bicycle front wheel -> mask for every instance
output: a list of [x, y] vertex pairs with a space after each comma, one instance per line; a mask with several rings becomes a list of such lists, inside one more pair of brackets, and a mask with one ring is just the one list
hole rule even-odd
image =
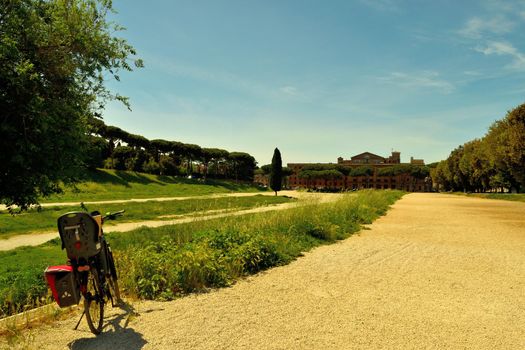
[[108, 277], [109, 285], [112, 298], [116, 301], [116, 304], [120, 303], [121, 299], [119, 287], [117, 277], [117, 273], [113, 256], [112, 252], [108, 244], [108, 255], [107, 253], [109, 264], [110, 274]]
[[108, 279], [108, 284], [110, 289], [110, 293], [112, 300], [113, 304], [116, 305], [120, 304], [121, 300], [119, 287], [118, 282], [117, 280], [110, 276]]
[[104, 313], [104, 302], [103, 298], [99, 292], [100, 289], [96, 280], [96, 276], [91, 275], [88, 281], [88, 290], [85, 296], [84, 301], [84, 308], [88, 325], [92, 333], [96, 335], [100, 334], [102, 330], [103, 321]]

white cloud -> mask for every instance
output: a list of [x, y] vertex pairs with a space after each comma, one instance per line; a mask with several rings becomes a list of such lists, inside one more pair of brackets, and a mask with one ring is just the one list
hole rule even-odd
[[483, 0], [482, 5], [486, 11], [483, 15], [472, 17], [466, 21], [462, 29], [457, 32], [460, 36], [469, 41], [472, 48], [476, 51], [486, 56], [496, 55], [511, 58], [511, 63], [504, 67], [511, 70], [525, 70], [525, 55], [518, 50], [510, 40], [523, 30], [523, 24], [525, 17], [525, 1], [491, 0]]
[[486, 46], [482, 47], [477, 47], [475, 50], [484, 54], [485, 55], [511, 56], [514, 62], [508, 67], [513, 69], [525, 70], [525, 54], [522, 53], [509, 42], [495, 41], [489, 41]]
[[461, 30], [459, 30], [459, 34], [466, 38], [473, 39], [478, 39], [482, 38], [486, 34], [503, 34], [511, 32], [515, 27], [515, 23], [507, 18], [508, 17], [502, 15], [498, 15], [495, 17], [487, 19], [483, 19], [479, 17], [474, 17], [468, 20]]
[[455, 86], [449, 82], [440, 78], [438, 72], [432, 71], [424, 71], [420, 72], [412, 73], [409, 74], [401, 72], [392, 72], [387, 76], [378, 78], [379, 80], [403, 87], [412, 88], [427, 88], [436, 89], [444, 93], [450, 93], [455, 90]]
[[511, 44], [507, 42], [489, 42], [487, 46], [483, 48], [481, 47], [476, 48], [476, 51], [480, 52], [486, 55], [496, 54], [497, 55], [514, 55], [517, 53], [517, 49]]

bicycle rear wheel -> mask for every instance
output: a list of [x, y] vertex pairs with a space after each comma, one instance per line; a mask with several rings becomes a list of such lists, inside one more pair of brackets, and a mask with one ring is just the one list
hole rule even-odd
[[100, 291], [101, 290], [97, 279], [98, 275], [95, 273], [91, 273], [88, 280], [88, 290], [85, 296], [84, 301], [84, 308], [88, 325], [90, 329], [93, 334], [97, 335], [101, 333], [103, 321], [104, 313], [104, 300]]

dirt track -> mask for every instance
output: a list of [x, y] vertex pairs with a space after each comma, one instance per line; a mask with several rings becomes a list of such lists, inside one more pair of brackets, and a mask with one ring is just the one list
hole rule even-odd
[[[205, 220], [229, 216], [243, 215], [251, 213], [257, 213], [269, 211], [286, 209], [296, 206], [298, 203], [284, 203], [280, 204], [258, 207], [229, 212], [217, 213], [213, 214], [204, 212], [199, 215], [195, 216], [188, 214], [187, 217], [170, 220], [154, 220], [120, 223], [110, 226], [104, 227], [104, 232], [126, 232], [143, 226], [152, 227], [156, 227], [186, 223], [192, 221]], [[13, 249], [23, 246], [36, 246], [58, 237], [58, 233], [55, 231], [44, 233], [34, 233], [18, 235], [5, 239], [0, 239], [0, 251], [4, 251]], [[278, 195], [294, 197], [302, 200], [307, 199], [310, 201], [322, 201], [326, 202], [336, 200], [340, 194], [332, 193], [313, 193], [293, 191], [281, 191]], [[263, 192], [261, 193], [236, 193], [220, 195], [193, 197], [152, 198], [141, 200], [135, 199], [127, 200], [133, 202], [177, 200], [229, 197], [242, 197], [260, 195], [274, 195], [274, 192]], [[111, 201], [89, 202], [98, 204], [107, 203], [119, 203], [126, 202], [126, 200], [119, 200], [117, 201]], [[49, 206], [60, 205], [69, 205], [72, 203], [48, 203]], [[302, 204], [307, 204], [307, 201], [303, 201]]]
[[144, 302], [133, 305], [139, 315], [130, 317], [129, 312], [118, 311], [106, 320], [110, 323], [103, 335], [96, 338], [90, 334], [84, 320], [79, 331], [71, 331], [77, 319], [64, 321], [52, 327], [46, 326], [30, 332], [31, 346], [40, 349], [210, 349], [450, 349], [525, 349], [525, 204], [512, 202], [432, 194], [410, 194], [401, 199], [388, 214], [371, 225], [370, 229], [337, 244], [317, 248], [288, 266], [275, 268], [240, 282], [232, 287], [168, 302]]

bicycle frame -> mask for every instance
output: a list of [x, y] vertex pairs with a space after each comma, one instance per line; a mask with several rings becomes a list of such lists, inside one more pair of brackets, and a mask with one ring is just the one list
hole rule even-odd
[[[120, 300], [120, 296], [117, 279], [117, 274], [111, 249], [104, 236], [102, 227], [105, 220], [115, 219], [124, 212], [120, 211], [102, 216], [97, 212], [90, 214], [83, 212], [73, 212], [62, 215], [58, 220], [58, 227], [62, 243], [62, 249], [66, 250], [68, 258], [68, 264], [71, 268], [75, 285], [70, 288], [78, 288], [84, 300], [84, 312], [75, 329], [76, 329], [85, 313], [91, 331], [96, 335], [101, 332], [105, 304], [110, 300], [113, 307]], [[57, 290], [50, 284], [55, 295]]]

